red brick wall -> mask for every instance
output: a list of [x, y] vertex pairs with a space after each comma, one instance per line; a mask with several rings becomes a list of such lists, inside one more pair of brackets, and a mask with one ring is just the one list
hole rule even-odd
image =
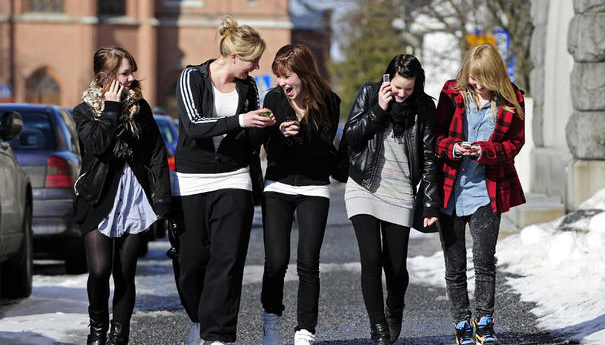
[[[121, 45], [133, 54], [139, 66], [137, 77], [141, 79], [145, 96], [152, 106], [160, 105], [172, 95], [170, 88], [181, 69], [188, 64], [196, 64], [218, 56], [218, 49], [215, 37], [217, 25], [229, 13], [241, 24], [248, 24], [258, 30], [269, 46], [261, 60], [259, 73], [271, 74], [271, 62], [277, 50], [285, 44], [290, 43], [290, 21], [288, 15], [289, 0], [220, 0], [202, 0], [203, 6], [181, 7], [170, 6], [171, 0], [140, 1], [136, 0], [126, 0], [126, 16], [115, 18], [98, 18], [96, 12], [97, 0], [64, 0], [64, 12], [56, 14], [24, 12], [24, 0], [2, 0], [0, 4], [0, 84], [11, 84], [10, 55], [11, 38], [10, 27], [11, 9], [14, 14], [14, 69], [13, 91], [16, 102], [24, 102], [28, 91], [26, 86], [36, 71], [44, 70], [56, 81], [61, 90], [60, 105], [72, 107], [80, 102], [80, 95], [93, 78], [92, 57], [97, 48], [104, 45]], [[197, 3], [190, 0], [183, 3]]]

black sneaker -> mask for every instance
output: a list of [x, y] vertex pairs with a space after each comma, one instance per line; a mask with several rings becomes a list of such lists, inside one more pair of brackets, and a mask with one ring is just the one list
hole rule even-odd
[[494, 323], [494, 319], [492, 317], [484, 316], [478, 321], [472, 322], [475, 330], [475, 337], [477, 341], [477, 344], [482, 344], [480, 345], [486, 344], [499, 345], [501, 344], [495, 334], [493, 327]]
[[473, 330], [471, 326], [468, 321], [464, 320], [464, 321], [459, 322], [455, 325], [456, 333], [456, 345], [468, 345], [475, 344], [473, 337]]

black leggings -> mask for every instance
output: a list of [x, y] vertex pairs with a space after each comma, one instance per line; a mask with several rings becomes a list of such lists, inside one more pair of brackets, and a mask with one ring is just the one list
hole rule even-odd
[[382, 270], [384, 267], [387, 289], [387, 307], [394, 312], [401, 311], [404, 307], [404, 300], [409, 280], [406, 264], [410, 228], [380, 220], [370, 215], [356, 215], [351, 218], [359, 246], [361, 263], [361, 284], [363, 297], [370, 321], [372, 325], [386, 322], [384, 307], [382, 283]]
[[113, 320], [125, 324], [129, 324], [135, 302], [135, 277], [139, 248], [145, 239], [144, 233], [134, 234], [127, 234], [118, 238], [109, 238], [96, 229], [86, 234], [84, 238], [89, 274], [87, 284], [87, 289], [89, 301], [89, 312], [103, 312], [108, 311], [108, 301], [110, 293], [109, 278], [113, 274], [114, 283], [113, 310]]
[[290, 237], [294, 213], [296, 210], [298, 227], [297, 264], [297, 270], [299, 281], [297, 304], [297, 322], [296, 330], [305, 329], [314, 334], [318, 318], [318, 303], [320, 291], [319, 263], [320, 253], [325, 231], [329, 207], [329, 199], [324, 197], [297, 195], [291, 195], [273, 192], [264, 193], [263, 214], [265, 258], [261, 298], [263, 307], [267, 312], [281, 315], [284, 309], [283, 298], [284, 280], [290, 257]]

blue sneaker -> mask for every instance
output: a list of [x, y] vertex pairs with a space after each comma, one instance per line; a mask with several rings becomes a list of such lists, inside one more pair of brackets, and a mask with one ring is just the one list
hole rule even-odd
[[494, 324], [494, 320], [492, 317], [484, 316], [478, 321], [473, 322], [475, 333], [475, 337], [477, 341], [477, 344], [482, 344], [480, 345], [486, 344], [499, 345], [501, 344], [496, 336], [493, 328]]
[[464, 320], [464, 321], [459, 322], [455, 325], [456, 331], [456, 345], [466, 345], [475, 344], [473, 337], [473, 330], [471, 326], [468, 321]]

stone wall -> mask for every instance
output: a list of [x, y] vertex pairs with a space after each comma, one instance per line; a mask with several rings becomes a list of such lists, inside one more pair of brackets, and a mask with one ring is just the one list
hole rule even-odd
[[575, 62], [571, 77], [571, 94], [574, 111], [567, 124], [567, 141], [574, 158], [592, 160], [605, 160], [605, 36], [605, 0], [575, 0], [574, 5], [575, 15], [570, 24], [568, 36], [568, 51], [573, 57]]
[[566, 137], [568, 146], [573, 156], [573, 162], [569, 165], [570, 178], [567, 184], [567, 192], [569, 196], [566, 204], [568, 208], [575, 209], [579, 203], [591, 196], [605, 186], [605, 120], [605, 0], [574, 0], [574, 16], [569, 26], [567, 47], [574, 60], [574, 65], [570, 78], [570, 90], [573, 107], [573, 112], [567, 123], [566, 130]]
[[567, 51], [566, 38], [569, 24], [573, 16], [573, 6], [570, 0], [532, 0], [531, 14], [534, 27], [530, 49], [533, 66], [530, 76], [532, 95], [534, 100], [533, 117], [526, 120], [526, 133], [531, 133], [535, 147], [531, 152], [530, 185], [526, 192], [558, 198], [562, 204], [566, 199], [568, 172], [567, 168], [572, 159], [569, 149], [565, 140], [566, 132], [566, 125], [573, 110], [570, 92], [569, 77], [573, 67], [573, 59]]

